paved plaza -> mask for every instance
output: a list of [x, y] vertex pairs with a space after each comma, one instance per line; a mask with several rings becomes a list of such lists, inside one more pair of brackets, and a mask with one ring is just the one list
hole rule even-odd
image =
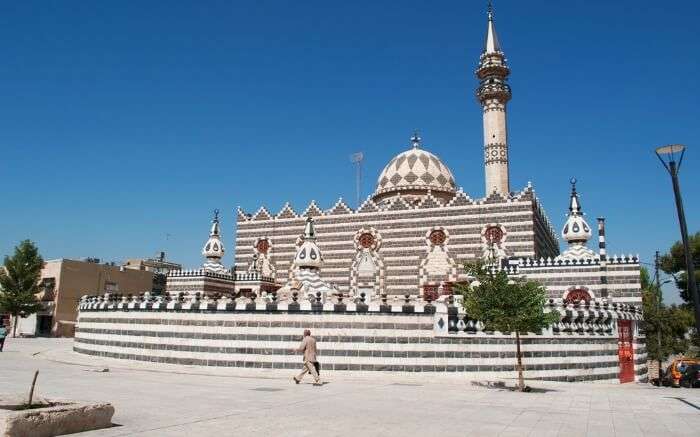
[[[530, 384], [538, 390], [532, 393], [519, 393], [497, 388], [488, 388], [455, 375], [326, 374], [326, 385], [314, 388], [309, 380], [299, 386], [293, 385], [290, 372], [255, 369], [202, 369], [193, 367], [137, 364], [113, 360], [99, 360], [73, 354], [70, 339], [8, 339], [5, 351], [0, 354], [0, 392], [26, 393], [34, 370], [40, 369], [37, 392], [43, 397], [112, 402], [116, 409], [113, 428], [80, 434], [87, 436], [264, 436], [273, 435], [296, 436], [425, 436], [429, 435], [454, 436], [474, 435], [479, 436], [697, 436], [700, 428], [700, 390], [660, 388], [637, 384], [617, 385], [578, 383], [574, 384], [538, 382]], [[106, 367], [108, 372], [97, 371]]]

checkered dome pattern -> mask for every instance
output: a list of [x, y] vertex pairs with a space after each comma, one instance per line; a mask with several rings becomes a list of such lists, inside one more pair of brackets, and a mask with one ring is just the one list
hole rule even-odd
[[382, 172], [378, 179], [377, 194], [395, 191], [414, 189], [428, 189], [445, 192], [456, 192], [456, 183], [451, 172], [437, 156], [419, 148], [413, 148], [400, 154], [391, 160]]

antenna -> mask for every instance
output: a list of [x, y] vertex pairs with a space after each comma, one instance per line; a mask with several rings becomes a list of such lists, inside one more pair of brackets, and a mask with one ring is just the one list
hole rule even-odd
[[361, 167], [364, 156], [362, 152], [358, 152], [353, 154], [349, 157], [351, 162], [356, 165], [356, 200], [357, 208], [361, 207], [360, 206], [361, 192], [361, 174], [362, 176]]

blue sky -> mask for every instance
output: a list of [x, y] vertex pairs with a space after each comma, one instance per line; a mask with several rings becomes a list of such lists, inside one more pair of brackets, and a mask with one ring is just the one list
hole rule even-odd
[[[481, 111], [473, 95], [477, 82], [473, 74], [481, 50], [486, 24], [484, 1], [310, 1], [104, 2], [4, 2], [0, 7], [0, 191], [0, 254], [8, 254], [21, 238], [36, 240], [45, 258], [94, 256], [107, 260], [152, 256], [160, 250], [188, 266], [198, 265], [213, 208], [222, 209], [228, 265], [232, 262], [235, 207], [240, 205], [250, 212], [263, 205], [276, 212], [289, 200], [298, 212], [314, 199], [327, 208], [340, 196], [354, 200], [354, 172], [347, 156], [360, 149], [366, 155], [363, 194], [369, 195], [384, 164], [406, 147], [412, 129], [419, 128], [427, 148], [446, 162], [465, 191], [475, 197], [483, 195]], [[697, 55], [700, 8], [695, 2], [583, 1], [500, 1], [495, 2], [497, 30], [512, 69], [513, 101], [508, 105], [513, 190], [531, 181], [557, 229], [564, 222], [571, 176], [578, 177], [583, 206], [589, 217], [607, 216], [610, 252], [639, 253], [648, 262], [656, 249], [665, 250], [679, 235], [669, 178], [652, 153], [654, 146], [676, 141], [690, 145], [681, 178], [690, 230], [700, 230], [698, 112], [700, 61]]]

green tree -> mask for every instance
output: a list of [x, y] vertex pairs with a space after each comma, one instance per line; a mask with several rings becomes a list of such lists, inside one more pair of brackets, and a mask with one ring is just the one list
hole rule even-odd
[[668, 306], [663, 303], [661, 290], [650, 278], [647, 268], [642, 268], [640, 278], [642, 290], [645, 334], [647, 342], [647, 351], [649, 359], [657, 361], [661, 371], [661, 362], [667, 359], [671, 354], [682, 353], [687, 354], [689, 346], [688, 333], [690, 328], [694, 326], [694, 314], [688, 307], [672, 305]]
[[36, 313], [41, 307], [34, 295], [39, 291], [39, 279], [44, 262], [35, 244], [29, 240], [25, 240], [15, 247], [13, 256], [5, 256], [3, 268], [0, 268], [0, 310], [11, 314], [14, 320], [13, 337], [16, 336], [16, 332], [19, 316]]
[[[682, 243], [680, 241], [673, 244], [668, 253], [664, 254], [661, 258], [661, 268], [664, 272], [673, 276], [680, 293], [681, 298], [687, 303], [692, 303], [692, 298], [689, 294], [688, 287], [688, 279], [684, 251]], [[689, 244], [691, 253], [695, 268], [694, 271], [696, 282], [700, 280], [700, 231], [689, 237]]]
[[547, 293], [543, 286], [537, 282], [517, 277], [510, 277], [503, 271], [494, 271], [479, 264], [467, 265], [467, 272], [477, 280], [470, 286], [460, 287], [460, 291], [463, 296], [463, 305], [468, 317], [481, 321], [486, 329], [508, 333], [515, 333], [518, 380], [518, 389], [522, 392], [525, 388], [523, 371], [520, 334], [530, 332], [539, 332], [559, 320], [559, 314], [544, 311], [547, 300]]
[[691, 341], [690, 330], [694, 325], [694, 313], [684, 306], [657, 304], [658, 297], [654, 292], [644, 291], [643, 296], [645, 331], [647, 343], [647, 351], [649, 359], [656, 360], [660, 363], [665, 360], [671, 355], [681, 353], [687, 356], [691, 354], [690, 349]]

